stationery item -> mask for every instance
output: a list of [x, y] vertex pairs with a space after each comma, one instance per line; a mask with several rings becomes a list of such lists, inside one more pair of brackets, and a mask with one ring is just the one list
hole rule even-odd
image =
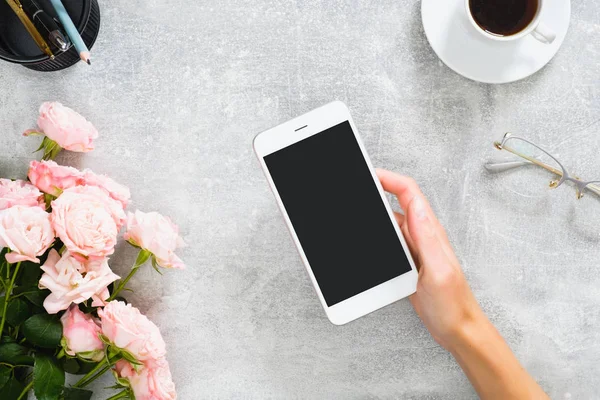
[[75, 48], [79, 54], [82, 61], [86, 62], [89, 65], [91, 65], [91, 60], [90, 53], [73, 22], [70, 17], [61, 1], [62, 0], [50, 0], [52, 5], [56, 12], [61, 23], [62, 24]]
[[38, 29], [47, 39], [51, 43], [58, 49], [65, 52], [71, 44], [69, 40], [61, 30], [53, 18], [33, 0], [22, 0], [23, 8], [28, 14], [35, 25]]
[[[571, 10], [571, 0], [538, 0], [538, 10], [534, 19], [527, 27], [514, 34], [503, 36], [487, 32], [476, 22], [466, 6], [470, 0], [422, 0], [421, 5], [422, 20], [425, 33], [431, 46], [440, 59], [451, 69], [461, 75], [473, 80], [486, 83], [507, 83], [525, 78], [540, 70], [552, 59], [562, 45], [569, 26]], [[551, 44], [543, 44], [533, 39], [542, 26], [538, 23], [541, 19], [554, 30], [555, 38]], [[544, 33], [545, 38], [552, 39], [552, 35]], [[518, 28], [506, 29], [505, 34]]]
[[47, 43], [44, 39], [31, 20], [24, 11], [22, 6], [19, 0], [6, 0], [9, 5], [20, 20], [37, 45], [46, 55], [52, 59], [54, 58], [54, 55]]
[[[485, 163], [485, 168], [490, 172], [503, 172], [512, 169], [530, 165], [535, 165], [541, 167], [554, 178], [550, 181], [549, 188], [556, 188], [568, 181], [574, 184], [576, 190], [577, 198], [581, 199], [587, 191], [600, 196], [600, 180], [592, 181], [585, 181], [574, 175], [570, 174], [564, 166], [553, 156], [548, 152], [539, 146], [528, 140], [520, 137], [514, 136], [510, 133], [506, 133], [501, 141], [494, 142], [494, 146], [499, 150], [505, 150], [519, 157], [517, 161], [491, 162]], [[524, 181], [521, 185], [524, 189], [527, 185]], [[535, 185], [528, 185], [531, 187], [535, 190]]]
[[501, 41], [509, 41], [521, 38], [530, 34], [536, 39], [545, 44], [551, 44], [557, 35], [547, 26], [541, 22], [541, 14], [547, 0], [465, 0], [465, 8], [471, 24], [482, 34], [489, 39]]
[[[64, 69], [81, 62], [81, 58], [74, 46], [70, 45], [66, 51], [60, 52], [50, 43], [51, 48], [55, 53], [55, 58], [51, 59], [38, 48], [17, 16], [6, 1], [0, 0], [0, 60], [20, 64], [31, 70], [49, 72]], [[92, 49], [99, 33], [101, 21], [100, 9], [97, 0], [61, 0], [64, 6], [78, 30], [87, 48]], [[48, 0], [34, 0], [58, 25], [67, 40], [70, 39], [59, 22], [56, 12]], [[43, 35], [44, 31], [38, 28]]]

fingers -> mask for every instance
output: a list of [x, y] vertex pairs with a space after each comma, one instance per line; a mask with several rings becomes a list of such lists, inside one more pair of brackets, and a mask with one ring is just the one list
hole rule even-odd
[[424, 199], [425, 206], [429, 211], [430, 219], [437, 225], [440, 235], [443, 239], [447, 240], [446, 232], [439, 222], [430, 206], [415, 180], [409, 177], [405, 176], [389, 171], [381, 169], [376, 169], [376, 172], [385, 191], [392, 193], [397, 197], [401, 207], [406, 213], [411, 203], [415, 196], [419, 196]]
[[394, 212], [395, 219], [399, 226], [411, 253], [415, 261], [418, 265], [418, 257], [417, 250], [410, 235], [406, 221], [405, 216], [399, 213]]
[[418, 255], [421, 264], [426, 266], [427, 269], [431, 268], [435, 270], [438, 267], [442, 267], [448, 264], [448, 258], [444, 247], [443, 240], [440, 236], [438, 226], [432, 219], [428, 208], [422, 196], [416, 195], [410, 203], [407, 212], [406, 223]]
[[414, 180], [411, 178], [397, 174], [393, 172], [381, 169], [376, 169], [376, 172], [384, 190], [393, 194], [398, 198], [401, 208], [406, 212], [410, 203], [415, 195], [423, 195], [420, 189]]
[[417, 254], [421, 262], [425, 263], [426, 258], [432, 262], [440, 261], [437, 256], [445, 256], [447, 260], [454, 260], [455, 256], [444, 229], [441, 225], [417, 184], [413, 179], [389, 171], [378, 169], [377, 174], [385, 190], [396, 195], [402, 208], [406, 215], [405, 230], [409, 232], [406, 236], [411, 238], [411, 251]]
[[397, 212], [394, 212], [394, 216], [398, 225], [401, 227], [402, 227], [405, 222], [405, 216]]

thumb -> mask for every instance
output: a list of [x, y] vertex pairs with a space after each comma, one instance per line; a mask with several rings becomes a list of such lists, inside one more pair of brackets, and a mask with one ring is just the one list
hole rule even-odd
[[439, 233], [439, 227], [434, 221], [431, 209], [426, 203], [426, 201], [421, 195], [416, 194], [411, 201], [407, 211], [407, 223], [409, 232], [417, 252], [422, 267], [427, 268], [433, 268], [444, 265], [447, 261], [447, 257], [442, 245]]

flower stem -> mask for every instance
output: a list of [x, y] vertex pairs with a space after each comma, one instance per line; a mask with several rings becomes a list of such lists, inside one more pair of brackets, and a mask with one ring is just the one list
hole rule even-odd
[[5, 260], [3, 256], [2, 261], [0, 271], [3, 271], [5, 266], [6, 266], [6, 278], [7, 280], [10, 279], [9, 272], [9, 265]]
[[119, 293], [119, 292], [123, 290], [125, 286], [128, 282], [135, 274], [139, 268], [139, 266], [133, 266], [126, 278], [123, 280], [119, 282], [119, 284], [112, 294], [106, 301], [109, 302], [115, 299]]
[[81, 388], [86, 386], [101, 376], [112, 367], [115, 363], [121, 359], [119, 355], [118, 357], [112, 358], [110, 360], [105, 357], [90, 371], [77, 382], [72, 386]]
[[23, 390], [17, 399], [18, 400], [20, 400], [25, 397], [26, 398], [27, 393], [32, 389], [34, 382], [32, 379], [29, 383]]
[[97, 374], [85, 381], [86, 382], [81, 383], [79, 387], [84, 387], [88, 385], [101, 376], [111, 368], [114, 363], [112, 363], [104, 366]]
[[75, 387], [83, 387], [86, 381], [89, 379], [100, 370], [104, 368], [108, 363], [107, 364], [106, 358], [103, 358], [95, 367], [84, 376], [76, 383], [72, 386]]
[[142, 266], [150, 257], [152, 253], [147, 250], [141, 249], [132, 268], [129, 273], [125, 279], [120, 281], [117, 287], [112, 294], [106, 301], [109, 302], [115, 299], [119, 293], [119, 292], [123, 290], [128, 282], [135, 274], [141, 265]]
[[8, 306], [9, 298], [13, 288], [15, 280], [20, 268], [21, 262], [18, 262], [17, 264], [11, 280], [8, 287], [6, 291], [3, 308], [2, 318], [0, 324], [0, 335], [1, 335], [3, 331], [6, 318], [7, 306]]
[[127, 397], [129, 397], [129, 391], [130, 390], [126, 389], [107, 399], [108, 400], [115, 400]]

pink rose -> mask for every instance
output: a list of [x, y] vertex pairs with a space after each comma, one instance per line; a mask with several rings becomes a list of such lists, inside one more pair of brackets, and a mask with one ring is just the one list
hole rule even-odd
[[9, 179], [0, 178], [0, 211], [17, 205], [21, 205], [31, 207], [39, 207], [45, 210], [45, 205], [43, 195], [36, 187], [27, 182], [20, 180], [13, 181]]
[[183, 239], [179, 236], [178, 227], [172, 223], [170, 219], [155, 212], [144, 213], [138, 210], [134, 214], [129, 212], [127, 220], [127, 230], [124, 236], [132, 245], [140, 247], [152, 253], [154, 256], [158, 265], [167, 268], [172, 268], [183, 269], [185, 266], [180, 258], [174, 253], [176, 249], [185, 246]]
[[42, 209], [38, 207], [29, 207], [21, 205], [17, 205], [7, 209], [0, 211], [0, 248], [8, 247], [12, 251], [6, 254], [6, 260], [10, 263], [14, 263], [24, 261], [41, 262], [37, 257], [45, 253], [48, 248], [53, 244], [55, 238], [55, 234], [50, 222], [50, 215]]
[[57, 199], [52, 202], [52, 224], [58, 236], [73, 256], [88, 259], [101, 259], [113, 253], [119, 230], [125, 220], [125, 215], [120, 203], [110, 198], [104, 190], [93, 186], [77, 186], [65, 190]]
[[111, 198], [121, 203], [124, 210], [126, 208], [131, 196], [130, 191], [127, 187], [119, 184], [106, 175], [100, 175], [96, 174], [90, 170], [84, 170], [83, 175], [84, 185], [99, 187], [106, 191]]
[[73, 304], [68, 309], [65, 314], [61, 317], [61, 321], [63, 328], [63, 338], [62, 342], [63, 348], [68, 355], [73, 356], [78, 356], [87, 360], [100, 361], [104, 356], [104, 343], [100, 340], [99, 335], [101, 332], [99, 321], [88, 314], [81, 312], [78, 306]]
[[129, 362], [122, 360], [116, 363], [115, 370], [119, 377], [127, 380], [134, 394], [136, 400], [176, 400], [177, 396], [168, 363], [164, 358], [159, 360], [149, 362], [137, 373]]
[[60, 165], [53, 161], [33, 161], [30, 163], [29, 176], [30, 181], [42, 191], [57, 197], [66, 189], [77, 186], [94, 186], [102, 189], [113, 199], [120, 202], [124, 210], [130, 199], [130, 192], [128, 188], [119, 184], [107, 176], [103, 175], [99, 175], [88, 169], [81, 171], [74, 168]]
[[41, 268], [44, 272], [39, 282], [39, 287], [48, 289], [52, 292], [47, 296], [43, 304], [49, 314], [53, 314], [66, 309], [73, 303], [78, 304], [91, 298], [93, 299], [92, 306], [102, 306], [109, 296], [108, 285], [120, 278], [113, 273], [108, 264], [107, 259], [82, 262], [67, 251], [61, 257], [56, 250], [52, 249], [49, 253], [46, 261]]
[[[44, 102], [39, 109], [39, 115], [37, 123], [39, 128], [47, 137], [55, 142], [61, 147], [67, 150], [77, 152], [88, 152], [94, 149], [93, 140], [98, 137], [98, 133], [94, 126], [82, 116], [73, 110], [57, 102]], [[24, 135], [28, 135], [31, 131], [27, 131]]]
[[74, 168], [66, 166], [62, 166], [53, 161], [31, 161], [28, 176], [30, 181], [42, 191], [57, 197], [65, 190], [72, 187], [78, 186], [83, 184], [83, 174], [78, 170]]
[[98, 314], [101, 320], [102, 330], [103, 333], [115, 347], [125, 350], [133, 355], [137, 360], [142, 361], [153, 360], [161, 358], [166, 354], [165, 344], [157, 326], [153, 323], [145, 316], [141, 314], [137, 308], [123, 302], [114, 300], [110, 302], [102, 309], [98, 310]]

